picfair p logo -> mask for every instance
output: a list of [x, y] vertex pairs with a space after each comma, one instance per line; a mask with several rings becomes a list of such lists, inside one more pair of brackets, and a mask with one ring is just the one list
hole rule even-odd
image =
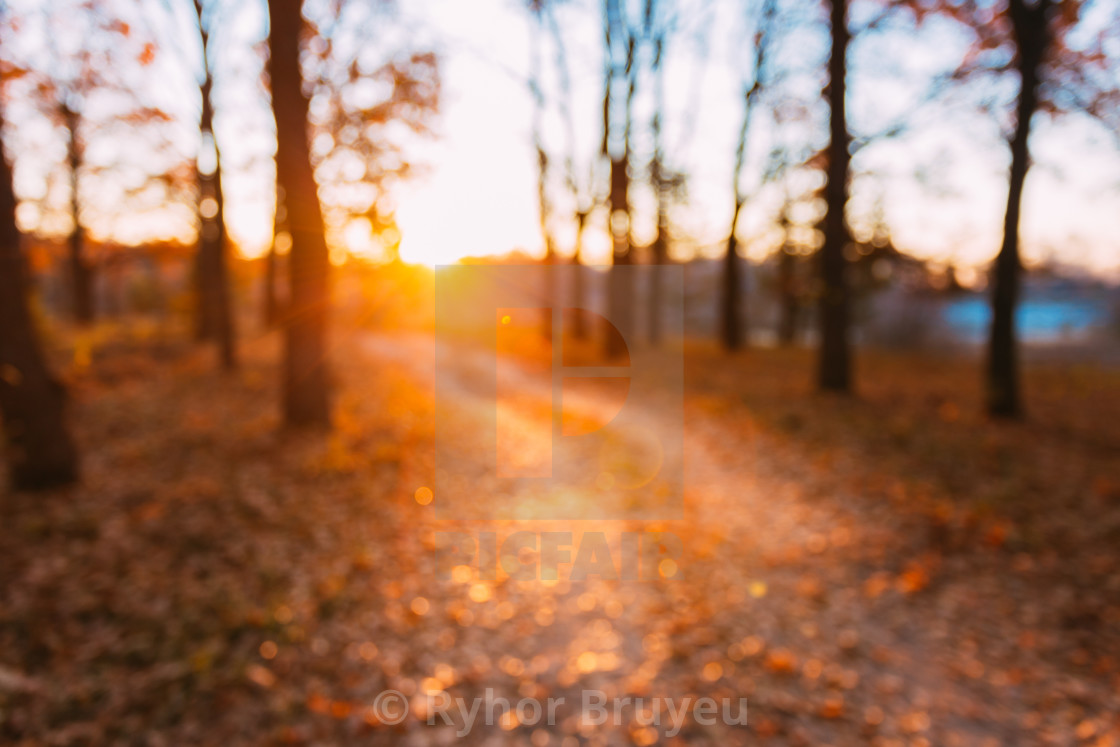
[[[639, 335], [646, 304], [639, 303], [649, 267], [501, 266], [453, 266], [436, 269], [435, 454], [435, 508], [442, 519], [679, 519], [682, 510], [683, 362], [679, 347], [643, 345]], [[660, 267], [662, 328], [679, 330], [682, 316], [680, 267]], [[607, 273], [623, 273], [635, 306], [620, 320], [603, 313]], [[576, 287], [585, 291], [580, 306], [570, 302]], [[608, 287], [619, 286], [617, 274]]]

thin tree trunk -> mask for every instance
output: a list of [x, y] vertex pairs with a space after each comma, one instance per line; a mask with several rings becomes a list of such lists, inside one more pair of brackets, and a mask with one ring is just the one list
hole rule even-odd
[[[205, 342], [215, 338], [215, 325], [213, 296], [214, 286], [212, 276], [212, 253], [205, 245], [213, 243], [213, 237], [207, 238], [205, 234], [213, 232], [214, 228], [210, 221], [202, 217], [199, 212], [199, 228], [198, 245], [195, 253], [193, 271], [194, 301], [194, 335], [197, 342]], [[205, 194], [202, 189], [203, 179], [200, 174], [198, 180], [200, 187], [200, 198]]]
[[790, 217], [791, 203], [788, 194], [779, 216], [779, 223], [783, 236], [783, 244], [779, 251], [778, 268], [779, 319], [777, 333], [779, 344], [783, 346], [790, 346], [795, 341], [799, 308], [799, 301], [797, 291], [797, 259], [792, 250], [790, 239], [791, 222]]
[[[662, 278], [661, 267], [667, 260], [667, 247], [669, 228], [667, 206], [667, 181], [664, 169], [664, 156], [662, 140], [662, 125], [665, 108], [664, 97], [664, 78], [663, 67], [664, 37], [659, 34], [654, 43], [653, 73], [655, 77], [655, 110], [652, 120], [652, 129], [654, 144], [654, 153], [651, 165], [651, 179], [657, 201], [656, 234], [653, 241], [649, 283], [648, 314], [650, 344], [654, 346], [660, 344], [662, 336]], [[646, 21], [648, 34], [656, 11], [654, 0], [646, 0]]]
[[292, 426], [330, 425], [330, 392], [326, 340], [329, 293], [329, 259], [322, 214], [310, 160], [307, 132], [308, 101], [303, 92], [299, 58], [299, 39], [303, 25], [300, 0], [269, 0], [270, 34], [269, 72], [272, 89], [272, 103], [277, 129], [277, 180], [284, 190], [287, 225], [293, 243], [288, 257], [289, 294], [284, 317], [285, 339], [283, 386], [283, 408], [286, 422]]
[[553, 335], [553, 307], [557, 299], [555, 274], [552, 267], [554, 263], [554, 244], [549, 224], [550, 207], [547, 188], [549, 168], [549, 159], [543, 141], [543, 122], [545, 111], [545, 102], [541, 84], [541, 50], [539, 29], [543, 21], [542, 15], [544, 8], [537, 4], [533, 9], [534, 16], [532, 29], [529, 85], [534, 104], [532, 122], [532, 135], [534, 148], [537, 156], [537, 187], [539, 222], [544, 249], [544, 256], [542, 260], [542, 291], [545, 299], [541, 305], [541, 333], [544, 340], [551, 342]]
[[[216, 168], [213, 174], [204, 174], [196, 165], [196, 177], [198, 188], [196, 211], [199, 223], [198, 240], [194, 264], [194, 325], [195, 339], [200, 342], [214, 340], [217, 335], [217, 313], [215, 272], [216, 258], [220, 251], [217, 247], [218, 229], [211, 217], [205, 216], [203, 207], [208, 196], [213, 198], [213, 181], [217, 174]], [[204, 78], [201, 88], [200, 140], [204, 143], [208, 134], [216, 151], [212, 128], [212, 104], [210, 97], [212, 82], [208, 61], [207, 36], [201, 0], [195, 0], [194, 4], [201, 34]]]
[[81, 151], [78, 142], [77, 128], [80, 122], [80, 115], [65, 102], [61, 107], [61, 111], [68, 135], [68, 163], [70, 168], [71, 188], [71, 209], [73, 228], [68, 241], [68, 275], [70, 308], [73, 321], [80, 325], [89, 325], [94, 321], [93, 271], [84, 254], [84, 231], [80, 221], [79, 184], [79, 171], [81, 163]]
[[20, 247], [20, 236], [15, 220], [15, 200], [10, 166], [0, 153], [0, 420], [3, 424], [11, 484], [18, 489], [36, 489], [68, 484], [78, 480], [77, 452], [65, 422], [65, 390], [48, 370], [27, 303], [27, 272]]
[[721, 339], [726, 349], [733, 350], [740, 348], [749, 337], [743, 313], [745, 306], [745, 288], [741, 280], [742, 265], [737, 252], [738, 243], [736, 234], [737, 224], [746, 200], [740, 185], [747, 154], [747, 142], [755, 100], [762, 91], [764, 85], [763, 72], [771, 32], [774, 25], [777, 8], [775, 0], [768, 0], [763, 4], [755, 39], [755, 51], [752, 83], [744, 92], [744, 109], [738, 135], [732, 178], [734, 203], [723, 269], [723, 285], [720, 305]]
[[585, 205], [575, 172], [575, 153], [577, 149], [576, 127], [571, 104], [572, 90], [565, 48], [559, 25], [548, 4], [541, 4], [538, 12], [542, 13], [541, 20], [547, 20], [551, 31], [556, 53], [556, 67], [559, 79], [559, 108], [566, 132], [568, 152], [565, 158], [565, 177], [576, 206], [575, 215], [577, 230], [572, 261], [573, 270], [569, 301], [573, 313], [565, 315], [565, 333], [576, 339], [586, 339], [588, 333], [587, 318], [582, 309], [584, 302], [584, 271], [582, 266], [583, 246], [583, 231], [594, 204]]
[[741, 316], [742, 286], [740, 274], [742, 264], [738, 255], [738, 245], [735, 229], [743, 204], [742, 200], [737, 198], [732, 220], [723, 267], [722, 280], [721, 313], [721, 340], [726, 350], [736, 350], [742, 347], [744, 337]]
[[795, 280], [796, 257], [791, 253], [783, 248], [779, 257], [779, 274], [780, 314], [778, 329], [778, 340], [784, 346], [792, 345], [795, 340], [799, 306], [795, 289], [796, 279]]
[[624, 269], [631, 264], [629, 237], [628, 179], [626, 175], [626, 159], [614, 159], [611, 163], [611, 176], [612, 186], [610, 200], [612, 223], [612, 252], [613, 266], [608, 274], [609, 318], [622, 335], [607, 335], [607, 353], [610, 358], [621, 356], [627, 352], [625, 336], [630, 333], [632, 316], [632, 279], [628, 270]]
[[620, 335], [606, 335], [606, 353], [609, 358], [619, 357], [627, 353], [627, 336], [632, 330], [632, 278], [627, 268], [631, 263], [629, 233], [629, 219], [627, 161], [623, 158], [611, 160], [611, 182], [610, 207], [612, 219], [612, 267], [608, 274], [608, 297], [609, 320], [620, 331]]
[[762, 50], [760, 40], [754, 74], [756, 78], [744, 95], [744, 112], [739, 131], [732, 180], [734, 203], [723, 266], [719, 314], [720, 322], [720, 340], [728, 351], [738, 350], [742, 345], [744, 336], [741, 321], [741, 301], [740, 264], [738, 256], [736, 228], [745, 201], [741, 192], [740, 182], [745, 162], [747, 143], [753, 100], [760, 87], [759, 72]]
[[[629, 204], [629, 177], [631, 108], [636, 85], [634, 73], [634, 39], [628, 39], [625, 72], [627, 85], [625, 119], [623, 123], [623, 148], [620, 156], [610, 155], [610, 229], [612, 237], [612, 266], [608, 279], [608, 305], [609, 321], [620, 331], [619, 335], [608, 334], [606, 338], [606, 355], [612, 359], [627, 354], [627, 345], [633, 342], [633, 279], [631, 271], [622, 269], [632, 264], [631, 240], [630, 235], [632, 217]], [[607, 0], [607, 50], [611, 54], [610, 27], [615, 24], [622, 30], [618, 0]], [[604, 124], [606, 134], [610, 132], [614, 124], [611, 113], [609, 84], [604, 109], [606, 117]], [[613, 76], [616, 72], [612, 63], [608, 74]], [[604, 144], [609, 145], [609, 136], [605, 136]]]
[[277, 256], [274, 244], [268, 250], [264, 258], [264, 264], [262, 310], [262, 318], [263, 326], [267, 329], [271, 329], [277, 325], [280, 315], [276, 289], [277, 283]]
[[1042, 0], [1032, 8], [1021, 0], [1011, 0], [1010, 11], [1018, 43], [1021, 86], [1018, 102], [1016, 127], [1010, 143], [1011, 157], [1008, 198], [1006, 207], [1001, 248], [995, 262], [992, 296], [992, 315], [987, 366], [987, 408], [990, 415], [1000, 417], [1018, 417], [1022, 412], [1019, 379], [1018, 346], [1014, 318], [1019, 292], [1021, 265], [1019, 251], [1019, 229], [1023, 188], [1030, 161], [1028, 142], [1032, 117], [1038, 105], [1039, 68], [1047, 45], [1046, 12], [1050, 1]]
[[229, 276], [229, 248], [224, 220], [224, 196], [221, 178], [221, 162], [220, 153], [215, 142], [215, 172], [213, 178], [213, 194], [217, 203], [217, 211], [213, 221], [217, 234], [213, 251], [213, 260], [215, 296], [214, 300], [215, 308], [216, 330], [220, 360], [224, 369], [233, 370], [237, 367], [236, 336], [231, 296], [231, 280]]
[[846, 122], [846, 52], [849, 39], [847, 24], [847, 0], [831, 0], [831, 52], [828, 65], [829, 73], [828, 99], [830, 108], [830, 140], [828, 164], [828, 182], [825, 189], [827, 212], [824, 223], [825, 237], [820, 253], [822, 287], [819, 305], [820, 340], [818, 382], [822, 390], [849, 392], [851, 388], [851, 359], [849, 345], [849, 292], [846, 275], [845, 249], [850, 240], [844, 214], [849, 192], [849, 135]]
[[571, 303], [573, 310], [570, 327], [571, 336], [576, 339], [586, 339], [588, 332], [586, 321], [588, 316], [584, 313], [585, 294], [584, 281], [584, 269], [582, 261], [583, 247], [583, 233], [590, 211], [579, 209], [576, 213], [576, 225], [575, 250], [573, 258], [573, 275], [571, 293]]
[[[200, 91], [202, 103], [200, 122], [200, 132], [204, 140], [208, 137], [214, 149], [214, 171], [209, 174], [199, 173], [199, 243], [196, 267], [196, 332], [199, 339], [217, 341], [221, 366], [229, 371], [236, 367], [235, 330], [230, 296], [226, 232], [224, 221], [224, 196], [221, 177], [221, 158], [213, 128], [212, 78], [209, 61], [209, 34], [207, 30], [201, 0], [195, 0], [195, 7], [201, 34], [204, 79]], [[215, 212], [209, 216], [203, 215], [202, 206], [206, 199], [214, 200]]]
[[545, 255], [542, 261], [544, 302], [541, 311], [541, 337], [550, 344], [553, 337], [553, 308], [556, 304], [556, 299], [558, 298], [556, 276], [553, 266], [555, 262], [555, 256], [550, 239], [546, 238], [545, 243]]
[[668, 218], [665, 212], [663, 203], [659, 197], [657, 233], [652, 244], [652, 263], [650, 268], [649, 305], [649, 340], [651, 345], [659, 345], [663, 336], [662, 323], [662, 316], [663, 294], [661, 266], [667, 262], [667, 252]]

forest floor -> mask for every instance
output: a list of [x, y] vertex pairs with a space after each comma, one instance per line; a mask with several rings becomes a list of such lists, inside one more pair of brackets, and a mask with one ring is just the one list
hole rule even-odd
[[[699, 343], [685, 350], [685, 517], [637, 527], [674, 532], [684, 543], [678, 577], [647, 581], [483, 580], [466, 567], [439, 573], [435, 533], [454, 527], [509, 532], [510, 522], [440, 522], [421, 488], [431, 485], [434, 428], [431, 339], [350, 330], [335, 337], [336, 423], [331, 433], [288, 433], [279, 428], [275, 338], [249, 342], [238, 374], [217, 373], [211, 355], [177, 345], [114, 341], [79, 348], [67, 377], [74, 398], [73, 419], [85, 456], [83, 485], [54, 493], [0, 495], [0, 743], [63, 744], [641, 744], [1120, 745], [1120, 371], [1086, 366], [1032, 366], [1025, 377], [1030, 416], [1023, 424], [992, 423], [980, 416], [978, 366], [966, 360], [879, 353], [860, 355], [857, 399], [811, 394], [812, 357], [805, 351], [749, 351], [729, 357]], [[612, 696], [748, 698], [747, 726], [697, 723], [642, 725], [631, 710], [599, 727], [583, 723], [576, 706], [586, 688]], [[426, 724], [424, 693], [441, 691], [466, 699], [486, 691], [508, 699], [566, 697], [554, 727], [507, 718], [457, 738], [458, 725]], [[409, 697], [413, 713], [395, 725], [371, 706], [387, 688]], [[619, 533], [618, 522], [567, 522], [566, 531]], [[467, 423], [485, 408], [465, 395], [459, 416]], [[455, 362], [469, 379], [472, 356]], [[564, 521], [527, 526], [564, 531]], [[547, 414], [548, 392], [533, 393]]]

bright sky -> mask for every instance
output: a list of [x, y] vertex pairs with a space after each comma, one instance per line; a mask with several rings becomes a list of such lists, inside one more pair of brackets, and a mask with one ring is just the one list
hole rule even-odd
[[[531, 148], [531, 103], [512, 71], [527, 70], [529, 23], [516, 0], [411, 0], [407, 15], [428, 21], [443, 51], [446, 96], [439, 143], [425, 157], [432, 171], [409, 186], [399, 201], [403, 256], [409, 261], [450, 262], [465, 254], [499, 253], [515, 247], [542, 252], [537, 210], [535, 155]], [[999, 245], [1009, 156], [996, 122], [953, 97], [901, 140], [869, 146], [854, 159], [855, 171], [875, 171], [876, 179], [856, 179], [851, 210], [853, 223], [869, 213], [874, 197], [881, 195], [897, 244], [917, 255], [977, 267], [991, 259]], [[732, 157], [741, 108], [742, 71], [750, 73], [739, 39], [750, 38], [748, 20], [736, 17], [738, 3], [718, 3], [710, 11], [683, 19], [684, 34], [672, 49], [666, 97], [671, 102], [666, 142], [685, 142], [670, 158], [691, 173], [690, 203], [673, 216], [699, 246], [718, 251], [730, 218]], [[1120, 176], [1118, 144], [1096, 123], [1077, 115], [1055, 121], [1040, 115], [1032, 143], [1036, 164], [1028, 178], [1023, 221], [1024, 253], [1028, 260], [1054, 259], [1114, 275], [1120, 272]], [[883, 35], [852, 46], [853, 130], [873, 131], [904, 113], [932, 75], [954, 64], [967, 39], [948, 24], [927, 24], [920, 43], [901, 33]], [[576, 1], [561, 12], [581, 118], [583, 155], [594, 153], [601, 93], [599, 3]], [[764, 194], [747, 210], [738, 232], [747, 240], [763, 233], [778, 204]], [[811, 70], [823, 54], [820, 37], [807, 33], [789, 46]], [[884, 57], [901, 60], [890, 73], [874, 72], [861, 79], [855, 72], [874, 69]], [[767, 132], [751, 141], [755, 164], [760, 166]], [[600, 225], [588, 242], [604, 253], [608, 243]], [[706, 40], [704, 54], [686, 37], [696, 33]], [[761, 257], [771, 246], [757, 241], [748, 251]]]
[[408, 15], [428, 19], [443, 47], [443, 112], [439, 120], [440, 141], [421, 155], [431, 171], [406, 187], [400, 199], [398, 219], [402, 232], [401, 255], [407, 261], [450, 263], [462, 256], [500, 253], [515, 247], [537, 248], [541, 243], [537, 204], [535, 159], [530, 134], [531, 105], [523, 83], [514, 76], [524, 72], [528, 58], [528, 24], [523, 14], [509, 11], [509, 0], [480, 0], [470, 3], [441, 0], [420, 0], [407, 6]]
[[[400, 47], [402, 35], [418, 48], [433, 47], [440, 53], [443, 90], [436, 140], [411, 152], [422, 171], [396, 194], [403, 259], [432, 264], [518, 248], [539, 254], [542, 246], [537, 208], [536, 160], [531, 141], [531, 101], [526, 84], [532, 24], [521, 0], [401, 0], [369, 44]], [[880, 197], [897, 245], [918, 255], [967, 266], [982, 266], [998, 249], [1009, 156], [995, 119], [975, 112], [975, 93], [962, 93], [923, 111], [912, 131], [896, 140], [870, 146], [856, 155], [850, 220], [859, 229]], [[689, 172], [689, 201], [672, 213], [681, 237], [677, 252], [719, 252], [732, 208], [731, 169], [751, 51], [741, 40], [753, 38], [743, 2], [676, 0], [680, 24], [667, 49], [665, 138], [670, 166]], [[1120, 155], [1115, 138], [1082, 116], [1055, 121], [1040, 115], [1032, 143], [1036, 164], [1028, 177], [1023, 223], [1024, 253], [1029, 261], [1050, 258], [1120, 277]], [[259, 43], [267, 30], [263, 1], [217, 0], [217, 122], [231, 233], [246, 255], [260, 254], [272, 238], [273, 125], [260, 73]], [[855, 134], [879, 129], [913, 107], [931, 76], [954, 66], [968, 39], [957, 28], [934, 22], [916, 36], [902, 29], [859, 40], [851, 49], [851, 119]], [[28, 112], [14, 111], [17, 190], [25, 201], [19, 217], [25, 229], [66, 231], [66, 186], [60, 158], [61, 135]], [[147, 86], [145, 95], [178, 116], [166, 134], [175, 148], [188, 155], [196, 149], [197, 85], [187, 67], [199, 65], [190, 0], [167, 0], [172, 13], [154, 22], [164, 43], [153, 66], [160, 84]], [[596, 152], [601, 116], [601, 7], [598, 0], [569, 0], [557, 10], [572, 75], [580, 176], [585, 175]], [[811, 103], [810, 124], [784, 130], [821, 147], [823, 115], [816, 97], [825, 49], [822, 25], [784, 39], [781, 62], [795, 71], [793, 84]], [[757, 175], [776, 133], [761, 116], [752, 136], [745, 189], [753, 195], [738, 229], [752, 256], [761, 257], [773, 247], [766, 235], [781, 198], [774, 189], [757, 191]], [[189, 209], [134, 210], [112, 219], [91, 213], [92, 233], [130, 242], [154, 235], [189, 235]], [[633, 192], [638, 242], [649, 239], [651, 197], [638, 185]], [[129, 142], [125, 148], [91, 136], [90, 152], [106, 163], [143, 152]], [[636, 102], [638, 153], [648, 153], [649, 91], [642, 88]], [[606, 260], [608, 243], [599, 219], [585, 237], [589, 254]], [[554, 49], [544, 32], [545, 89], [556, 94]], [[563, 127], [553, 106], [544, 133], [550, 146], [564, 146]], [[572, 244], [572, 224], [562, 219], [554, 224], [563, 252]], [[368, 246], [359, 224], [342, 233], [356, 252]], [[326, 0], [309, 0], [308, 14], [314, 19]], [[23, 29], [20, 36], [34, 49], [34, 32]], [[12, 3], [33, 14], [35, 5], [28, 0]], [[89, 186], [91, 204], [105, 190]]]

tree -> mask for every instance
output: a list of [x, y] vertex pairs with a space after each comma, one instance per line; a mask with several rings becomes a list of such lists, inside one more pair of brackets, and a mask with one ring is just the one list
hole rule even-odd
[[202, 0], [195, 0], [194, 4], [201, 38], [203, 77], [200, 87], [201, 102], [200, 127], [202, 145], [213, 149], [212, 169], [198, 168], [198, 201], [199, 233], [195, 272], [196, 314], [196, 334], [199, 339], [217, 341], [222, 366], [228, 370], [236, 367], [235, 333], [229, 283], [226, 231], [224, 220], [224, 200], [221, 175], [221, 157], [213, 126], [213, 83], [209, 28], [213, 21], [214, 6], [205, 12]]
[[649, 288], [648, 295], [648, 332], [650, 345], [659, 345], [662, 335], [661, 311], [662, 301], [662, 279], [661, 266], [668, 261], [669, 218], [668, 209], [672, 190], [681, 188], [683, 180], [676, 174], [667, 169], [663, 139], [663, 127], [666, 110], [664, 90], [664, 56], [666, 51], [668, 32], [667, 25], [660, 17], [664, 15], [661, 5], [655, 0], [645, 0], [643, 39], [653, 47], [650, 68], [654, 90], [654, 106], [651, 122], [651, 130], [653, 150], [649, 165], [649, 178], [656, 202], [655, 234], [650, 246]]
[[563, 181], [572, 203], [572, 215], [575, 225], [575, 237], [571, 261], [574, 266], [569, 304], [576, 312], [565, 323], [565, 333], [577, 339], [585, 339], [589, 333], [586, 315], [579, 311], [585, 302], [584, 275], [582, 268], [584, 232], [588, 222], [597, 205], [603, 201], [602, 197], [594, 193], [594, 163], [588, 165], [586, 179], [581, 179], [577, 172], [577, 153], [578, 147], [571, 76], [566, 47], [560, 27], [554, 12], [556, 3], [545, 0], [532, 0], [532, 7], [538, 8], [538, 20], [548, 24], [555, 51], [555, 64], [558, 82], [557, 98], [559, 113], [563, 125], [566, 150], [561, 157], [552, 160], [562, 160], [564, 167]]
[[281, 304], [277, 294], [278, 274], [278, 243], [283, 243], [286, 252], [290, 246], [290, 236], [287, 232], [282, 187], [277, 185], [276, 217], [274, 223], [274, 237], [263, 258], [264, 268], [263, 277], [261, 317], [262, 326], [266, 329], [272, 329], [279, 324], [281, 317]]
[[845, 249], [851, 240], [844, 215], [849, 193], [850, 138], [846, 117], [846, 56], [850, 36], [847, 24], [847, 0], [830, 0], [830, 31], [831, 41], [828, 65], [829, 82], [827, 88], [830, 140], [827, 153], [827, 183], [825, 187], [826, 214], [823, 221], [824, 242], [819, 254], [821, 286], [819, 304], [820, 345], [818, 363], [818, 386], [823, 390], [847, 393], [851, 387], [851, 359], [849, 345], [849, 293], [845, 273]]
[[288, 232], [292, 240], [288, 258], [289, 294], [284, 316], [285, 344], [283, 371], [283, 410], [286, 423], [293, 426], [330, 425], [330, 387], [327, 360], [327, 320], [329, 297], [329, 257], [322, 211], [310, 159], [307, 131], [309, 102], [303, 91], [300, 64], [300, 36], [303, 26], [300, 0], [269, 0], [269, 73], [277, 137], [277, 183], [283, 190]]
[[747, 199], [741, 184], [746, 159], [750, 124], [756, 100], [763, 91], [764, 83], [764, 67], [773, 29], [776, 12], [776, 1], [766, 0], [762, 5], [754, 40], [754, 53], [750, 84], [744, 87], [744, 109], [738, 135], [733, 173], [733, 186], [734, 202], [724, 262], [723, 280], [720, 312], [721, 324], [721, 337], [724, 347], [729, 350], [735, 350], [741, 347], [747, 335], [742, 313], [743, 291], [741, 285], [741, 268], [736, 231], [740, 216]]
[[82, 162], [82, 149], [79, 132], [81, 121], [80, 113], [70, 96], [63, 92], [59, 105], [59, 112], [67, 133], [67, 162], [70, 170], [71, 206], [73, 225], [68, 242], [68, 263], [71, 310], [73, 321], [83, 326], [94, 322], [93, 269], [84, 253], [85, 235], [80, 216], [79, 191], [79, 175]]
[[[86, 165], [86, 147], [95, 124], [86, 107], [97, 93], [112, 90], [123, 93], [127, 90], [127, 72], [135, 69], [132, 61], [138, 61], [141, 67], [147, 66], [154, 56], [155, 46], [151, 39], [137, 39], [131, 26], [101, 0], [90, 0], [60, 11], [58, 5], [43, 5], [50, 70], [46, 71], [44, 90], [53, 93], [52, 114], [66, 132], [66, 159], [69, 172], [71, 229], [68, 239], [67, 274], [71, 315], [76, 324], [87, 325], [93, 322], [96, 313], [94, 293], [95, 266], [87, 255], [81, 188]], [[70, 29], [82, 44], [75, 50], [58, 49], [59, 39], [66, 37], [53, 27], [69, 22], [77, 25]], [[118, 118], [138, 120], [164, 116], [159, 112], [142, 106]]]
[[[612, 255], [613, 265], [608, 277], [608, 302], [609, 318], [622, 334], [606, 336], [606, 353], [609, 358], [624, 355], [628, 335], [632, 334], [633, 306], [633, 275], [628, 271], [614, 269], [627, 267], [633, 263], [630, 237], [632, 217], [629, 200], [631, 147], [632, 105], [636, 87], [635, 38], [628, 29], [619, 0], [604, 0], [604, 35], [606, 58], [606, 82], [603, 105], [603, 135], [601, 152], [610, 162], [609, 193], [609, 228], [612, 239]], [[624, 107], [620, 118], [614, 96], [619, 86], [624, 87]]]
[[995, 14], [968, 4], [943, 3], [931, 7], [909, 2], [919, 21], [928, 13], [940, 12], [973, 29], [977, 39], [952, 77], [963, 81], [980, 75], [1013, 72], [1020, 79], [1014, 105], [1014, 127], [1007, 137], [1011, 158], [1001, 244], [991, 274], [991, 320], [985, 376], [987, 412], [994, 417], [1015, 418], [1022, 414], [1018, 344], [1014, 317], [1020, 290], [1020, 224], [1023, 189], [1031, 162], [1030, 143], [1033, 116], [1042, 111], [1054, 115], [1077, 110], [1101, 120], [1109, 131], [1116, 132], [1120, 98], [1116, 83], [1116, 61], [1112, 57], [1120, 21], [1115, 8], [1107, 9], [1088, 32], [1089, 40], [1074, 43], [1072, 31], [1079, 29], [1089, 6], [1110, 7], [1087, 0], [1070, 0], [1061, 3], [1051, 0], [1011, 0]]
[[676, 20], [666, 9], [668, 3], [657, 0], [646, 0], [643, 39], [650, 47], [649, 65], [653, 89], [653, 111], [650, 125], [652, 148], [648, 171], [650, 185], [653, 191], [656, 204], [653, 239], [650, 244], [649, 292], [648, 297], [648, 326], [650, 343], [656, 345], [660, 342], [663, 327], [661, 310], [663, 294], [661, 266], [668, 263], [671, 234], [670, 208], [673, 203], [686, 201], [688, 181], [686, 173], [670, 165], [664, 141], [665, 120], [667, 111], [665, 96], [665, 61], [673, 33], [677, 31]]
[[11, 482], [18, 489], [36, 489], [68, 484], [78, 480], [78, 453], [65, 422], [65, 390], [48, 370], [27, 303], [27, 270], [20, 246], [20, 236], [15, 217], [16, 200], [14, 195], [11, 168], [0, 152], [0, 413], [4, 430]]
[[798, 257], [790, 239], [791, 220], [790, 216], [791, 202], [788, 194], [779, 217], [779, 225], [782, 231], [783, 240], [778, 252], [778, 277], [777, 282], [780, 312], [777, 335], [781, 345], [790, 346], [795, 342], [800, 308], [800, 296], [797, 277]]
[[555, 275], [551, 267], [555, 260], [555, 244], [550, 226], [551, 205], [548, 194], [549, 160], [543, 137], [543, 121], [546, 105], [541, 76], [541, 40], [539, 32], [542, 25], [545, 8], [542, 0], [530, 0], [529, 9], [532, 16], [532, 29], [531, 56], [528, 85], [533, 102], [532, 137], [537, 163], [537, 187], [539, 222], [544, 246], [544, 275], [543, 279], [544, 299], [542, 306], [542, 337], [551, 342], [553, 335], [553, 306], [558, 298]]
[[[651, 245], [648, 306], [649, 340], [651, 345], [659, 345], [662, 335], [662, 289], [661, 266], [668, 261], [669, 219], [668, 211], [669, 193], [679, 183], [673, 174], [666, 169], [662, 133], [665, 112], [663, 55], [665, 51], [665, 32], [660, 28], [653, 40], [654, 44], [652, 70], [655, 80], [655, 108], [652, 120], [653, 154], [650, 164], [650, 180], [656, 196], [656, 212], [655, 235]], [[647, 33], [654, 13], [654, 0], [647, 0], [646, 11]]]
[[[57, 113], [67, 134], [67, 164], [69, 168], [71, 213], [73, 225], [68, 238], [67, 277], [69, 288], [70, 311], [74, 322], [81, 325], [87, 325], [93, 322], [95, 315], [93, 289], [94, 270], [84, 253], [85, 233], [81, 220], [79, 178], [83, 157], [83, 146], [79, 130], [82, 124], [81, 108], [85, 93], [96, 83], [89, 50], [83, 46], [76, 56], [79, 71], [68, 80], [60, 80], [55, 86], [57, 93]], [[53, 33], [47, 35], [51, 45], [52, 55], [57, 55]]]
[[992, 321], [989, 339], [986, 395], [989, 415], [1003, 417], [1017, 417], [1021, 412], [1018, 355], [1018, 346], [1014, 318], [1019, 292], [1021, 265], [1019, 249], [1019, 229], [1022, 193], [1029, 162], [1028, 142], [1032, 118], [1038, 106], [1041, 65], [1048, 46], [1047, 16], [1051, 0], [1038, 0], [1031, 6], [1024, 0], [1009, 0], [1008, 13], [1011, 20], [1017, 52], [1020, 87], [1016, 109], [1016, 126], [1010, 142], [1011, 158], [1008, 195], [1003, 226], [1003, 240], [995, 262], [992, 287]]

